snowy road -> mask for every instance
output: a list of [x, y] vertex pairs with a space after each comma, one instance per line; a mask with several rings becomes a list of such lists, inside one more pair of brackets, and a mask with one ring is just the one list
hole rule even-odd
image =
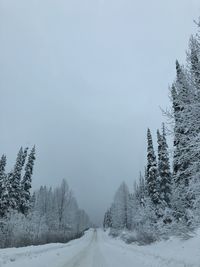
[[199, 259], [196, 259], [197, 261], [184, 260], [183, 257], [177, 258], [168, 255], [167, 251], [163, 256], [162, 251], [163, 249], [161, 245], [161, 251], [154, 246], [141, 247], [134, 245], [127, 245], [120, 240], [111, 238], [106, 233], [101, 230], [89, 230], [82, 238], [72, 241], [67, 244], [54, 244], [23, 248], [16, 248], [0, 250], [0, 267], [27, 267], [25, 266], [33, 267], [135, 267], [200, 267]]

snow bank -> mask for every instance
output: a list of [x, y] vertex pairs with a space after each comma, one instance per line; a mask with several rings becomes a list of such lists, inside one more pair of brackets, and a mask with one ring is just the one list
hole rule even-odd
[[175, 237], [172, 237], [167, 240], [160, 241], [147, 245], [143, 246], [139, 246], [139, 245], [135, 243], [127, 244], [121, 244], [125, 241], [129, 240], [134, 239], [135, 233], [131, 234], [130, 232], [125, 231], [121, 232], [120, 237], [113, 238], [113, 244], [117, 244], [127, 249], [127, 251], [132, 251], [132, 253], [138, 253], [144, 256], [144, 257], [148, 257], [153, 258], [159, 260], [161, 264], [159, 267], [164, 266], [168, 263], [169, 266], [173, 265], [173, 266], [196, 267], [200, 267], [200, 228], [194, 235], [194, 236], [186, 240]]
[[41, 267], [57, 266], [57, 264], [61, 266], [65, 263], [66, 257], [70, 258], [76, 254], [79, 249], [81, 250], [90, 240], [92, 234], [92, 230], [88, 230], [82, 238], [73, 240], [65, 244], [59, 243], [45, 244], [47, 245], [30, 246], [18, 248], [14, 248], [0, 249], [0, 267], [22, 267], [29, 266], [27, 267], [43, 266]]

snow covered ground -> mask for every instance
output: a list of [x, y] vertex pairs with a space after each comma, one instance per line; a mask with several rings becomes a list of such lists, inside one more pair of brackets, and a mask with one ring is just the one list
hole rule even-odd
[[31, 246], [23, 248], [18, 248], [0, 249], [0, 267], [72, 267], [153, 267], [200, 267], [200, 232], [193, 238], [187, 241], [179, 240], [174, 238], [167, 241], [160, 242], [147, 246], [139, 246], [132, 244], [125, 244], [123, 241], [109, 237], [106, 233], [101, 230], [96, 231], [91, 229], [81, 238], [70, 242], [67, 244], [51, 244], [40, 246]]

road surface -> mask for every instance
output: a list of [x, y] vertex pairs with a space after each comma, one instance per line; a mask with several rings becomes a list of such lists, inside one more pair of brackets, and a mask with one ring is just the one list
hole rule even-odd
[[102, 230], [95, 230], [91, 229], [81, 238], [70, 242], [67, 244], [52, 244], [41, 246], [0, 250], [0, 267], [78, 267], [193, 267], [200, 266], [187, 263], [179, 259], [169, 258], [159, 256], [158, 251], [149, 252], [145, 247], [139, 247], [135, 245], [129, 245], [120, 240], [111, 238]]

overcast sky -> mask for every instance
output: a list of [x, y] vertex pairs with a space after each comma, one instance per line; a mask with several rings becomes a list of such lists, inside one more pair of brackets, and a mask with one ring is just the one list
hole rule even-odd
[[183, 64], [190, 34], [197, 30], [193, 20], [200, 16], [200, 0], [170, 0], [166, 1], [154, 0], [70, 0], [0, 0], [0, 153], [7, 154], [9, 169], [13, 164], [19, 147], [37, 145], [37, 159], [34, 172], [34, 189], [44, 184], [56, 186], [65, 177], [73, 190], [81, 207], [85, 209], [96, 223], [102, 219], [103, 213], [110, 204], [116, 189], [123, 180], [131, 187], [138, 176], [139, 171], [144, 169], [146, 153], [146, 130], [149, 126], [154, 133], [164, 119], [159, 107], [169, 107], [168, 87], [173, 81], [175, 73], [174, 63], [177, 57]]

